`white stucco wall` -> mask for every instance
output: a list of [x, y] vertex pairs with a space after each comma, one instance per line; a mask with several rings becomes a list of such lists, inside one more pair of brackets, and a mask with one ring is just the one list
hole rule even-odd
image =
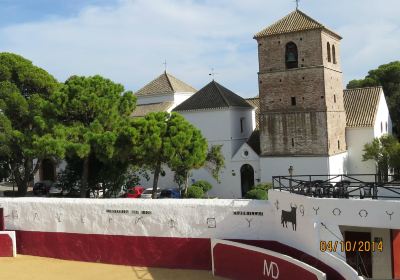
[[264, 182], [272, 182], [272, 176], [288, 176], [289, 174], [288, 170], [290, 166], [293, 166], [293, 176], [298, 175], [322, 175], [329, 174], [329, 157], [260, 157], [261, 181]]
[[374, 161], [371, 160], [367, 161], [362, 161], [362, 157], [363, 153], [364, 145], [373, 141], [374, 137], [374, 131], [372, 127], [362, 127], [358, 128], [346, 128], [346, 139], [348, 150], [348, 161], [347, 168], [349, 174], [376, 174], [376, 169]]
[[174, 96], [171, 94], [165, 94], [161, 95], [160, 93], [160, 95], [142, 96], [138, 96], [137, 99], [137, 105], [141, 105], [148, 104], [164, 102], [169, 101], [174, 101]]
[[[239, 148], [250, 136], [255, 128], [253, 125], [253, 114], [254, 109], [235, 108], [230, 110], [230, 120], [231, 132], [230, 136], [232, 140], [232, 156]], [[241, 131], [241, 118], [243, 123], [243, 131]]]
[[328, 158], [329, 170], [329, 174], [336, 175], [342, 174], [346, 174], [347, 172], [347, 167], [348, 153], [346, 152], [331, 156]]
[[173, 99], [174, 97], [174, 101], [173, 108], [174, 108], [185, 101], [186, 100], [194, 94], [193, 92], [177, 92], [179, 93], [175, 93]]
[[221, 109], [219, 110], [207, 110], [187, 111], [183, 111], [177, 112], [183, 115], [186, 119], [196, 127], [201, 130], [203, 136], [210, 142], [225, 142], [230, 141], [231, 130], [230, 119], [231, 115], [229, 109]]
[[[379, 103], [375, 119], [375, 122], [373, 130], [374, 130], [374, 137], [376, 138], [381, 136], [384, 134], [391, 134], [392, 132], [392, 122], [390, 117], [388, 108], [383, 91], [381, 91], [380, 96]], [[387, 131], [386, 129], [387, 126]]]
[[[229, 200], [216, 199], [184, 200], [105, 199], [99, 200], [88, 199], [8, 198], [0, 198], [0, 207], [4, 208], [6, 228], [12, 230], [118, 235], [203, 238], [264, 240], [274, 240], [298, 249], [325, 262], [339, 271], [343, 275], [351, 275], [354, 271], [343, 263], [344, 255], [340, 252], [330, 254], [320, 251], [320, 241], [339, 241], [343, 239], [341, 227], [362, 227], [371, 229], [374, 236], [388, 239], [387, 229], [400, 229], [400, 219], [396, 218], [400, 207], [400, 201], [386, 201], [363, 199], [312, 198], [289, 193], [269, 190], [269, 201], [257, 201], [233, 199]], [[282, 224], [282, 211], [290, 211], [291, 206], [296, 207], [296, 229], [288, 222], [287, 227]], [[389, 267], [388, 263], [384, 264], [374, 263], [375, 271], [381, 271]], [[216, 227], [209, 227], [208, 222], [209, 218], [214, 220]], [[392, 219], [386, 212], [394, 212]], [[388, 258], [385, 252], [379, 258]], [[169, 226], [172, 219], [175, 227]], [[263, 213], [257, 216], [251, 212]], [[122, 210], [118, 213], [109, 211]], [[240, 215], [234, 213], [241, 210]]]

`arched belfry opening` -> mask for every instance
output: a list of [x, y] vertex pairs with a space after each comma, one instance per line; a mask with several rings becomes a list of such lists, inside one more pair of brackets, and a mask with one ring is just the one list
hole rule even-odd
[[336, 46], [332, 45], [332, 53], [333, 63], [336, 64], [337, 64], [336, 57], [336, 52], [335, 47]]
[[331, 62], [331, 49], [330, 44], [331, 43], [327, 42], [327, 58], [328, 62]]
[[292, 42], [290, 42], [286, 44], [285, 61], [287, 69], [298, 68], [298, 49], [296, 44]]
[[242, 197], [244, 197], [247, 192], [254, 186], [254, 170], [252, 166], [248, 164], [244, 164], [241, 168], [240, 171], [241, 179], [241, 183]]

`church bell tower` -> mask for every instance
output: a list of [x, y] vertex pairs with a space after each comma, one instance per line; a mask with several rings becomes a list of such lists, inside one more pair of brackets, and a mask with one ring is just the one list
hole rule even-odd
[[296, 10], [255, 35], [258, 45], [259, 70], [260, 126], [261, 156], [266, 157], [328, 157], [346, 152], [345, 130], [346, 124], [346, 118], [343, 100], [343, 89], [340, 56], [340, 36], [300, 11]]

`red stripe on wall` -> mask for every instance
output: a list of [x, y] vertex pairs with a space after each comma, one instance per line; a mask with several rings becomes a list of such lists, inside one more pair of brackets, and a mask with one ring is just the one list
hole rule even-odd
[[[173, 268], [208, 270], [212, 270], [211, 257], [211, 244], [210, 239], [206, 238], [151, 237], [89, 234], [64, 233], [60, 232], [50, 232], [16, 231], [17, 247], [17, 253], [21, 254], [55, 258], [61, 259], [138, 266]], [[256, 246], [274, 251], [291, 256], [316, 268], [326, 273], [328, 280], [343, 280], [339, 273], [320, 261], [298, 250], [275, 241], [234, 240], [234, 241]]]
[[152, 237], [125, 236], [109, 235], [41, 232], [21, 231], [16, 231], [17, 247], [17, 253], [22, 254], [80, 261], [97, 262], [114, 264], [153, 267], [211, 270], [211, 247], [209, 239], [191, 238], [174, 238]]
[[13, 245], [11, 237], [7, 234], [1, 234], [0, 237], [0, 257], [13, 257]]
[[392, 263], [393, 271], [393, 278], [396, 279], [400, 279], [400, 230], [392, 230], [392, 259], [393, 265]]
[[215, 275], [225, 277], [229, 279], [246, 280], [250, 279], [255, 280], [265, 280], [269, 279], [290, 280], [296, 279], [307, 280], [318, 280], [318, 278], [315, 274], [296, 264], [292, 263], [287, 260], [265, 253], [254, 251], [250, 249], [241, 248], [234, 245], [218, 244], [213, 248], [214, 260], [214, 271]]
[[273, 251], [292, 257], [313, 267], [325, 273], [328, 280], [345, 280], [345, 278], [337, 271], [318, 259], [314, 257], [292, 247], [288, 246], [276, 241], [252, 240], [232, 240], [232, 241], [254, 246]]

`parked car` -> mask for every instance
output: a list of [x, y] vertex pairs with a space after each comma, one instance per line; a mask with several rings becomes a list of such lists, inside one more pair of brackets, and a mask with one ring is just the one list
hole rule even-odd
[[39, 181], [41, 182], [36, 182], [33, 187], [33, 191], [34, 195], [38, 196], [41, 195], [46, 195], [48, 194], [51, 187], [53, 183], [52, 181]]
[[141, 186], [135, 186], [127, 189], [126, 193], [126, 197], [129, 198], [137, 198], [141, 197], [142, 194], [145, 190], [145, 188]]
[[48, 192], [48, 195], [51, 196], [62, 196], [63, 190], [63, 185], [59, 182], [54, 182], [51, 186]]
[[[147, 199], [151, 199], [152, 197], [153, 188], [147, 188], [147, 190], [146, 188], [142, 194], [141, 193], [141, 198]], [[156, 198], [160, 198], [161, 193], [161, 189], [157, 188]]]
[[173, 188], [169, 188], [171, 189], [165, 189], [161, 190], [160, 198], [181, 198], [181, 194], [179, 189]]

